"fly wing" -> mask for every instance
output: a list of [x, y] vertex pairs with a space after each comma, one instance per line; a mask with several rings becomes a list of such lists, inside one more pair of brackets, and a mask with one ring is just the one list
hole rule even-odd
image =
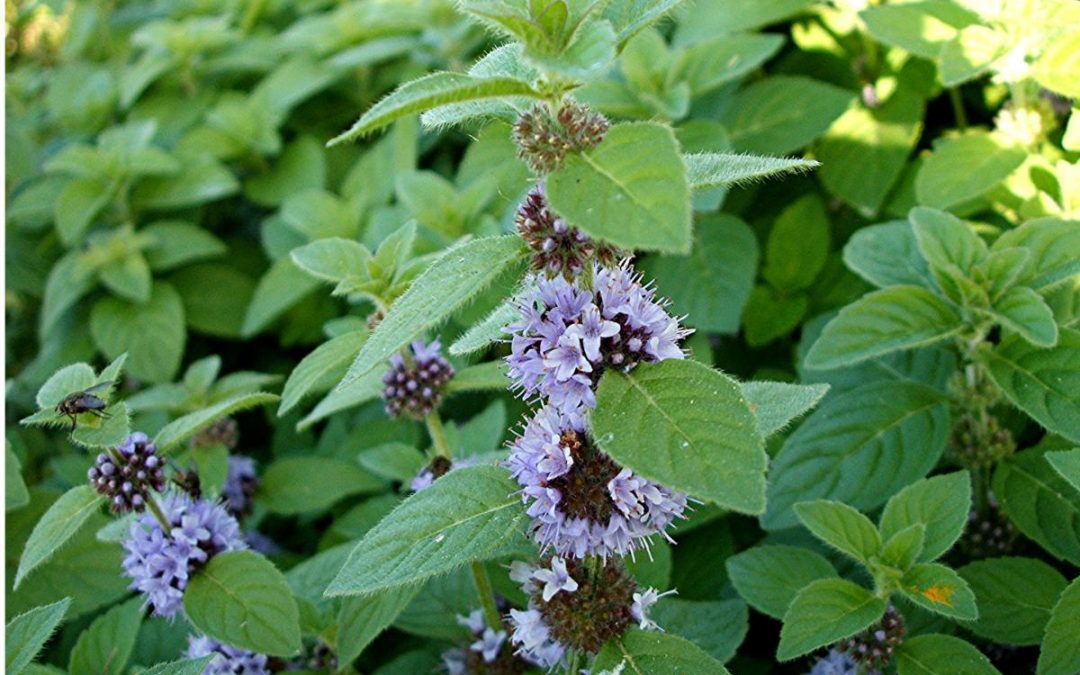
[[87, 394], [94, 394], [106, 391], [110, 387], [113, 385], [113, 381], [105, 381], [94, 385], [84, 390], [82, 393]]

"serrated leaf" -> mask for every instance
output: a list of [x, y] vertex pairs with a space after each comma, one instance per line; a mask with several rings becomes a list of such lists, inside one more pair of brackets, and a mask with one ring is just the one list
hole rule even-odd
[[475, 324], [453, 343], [449, 349], [450, 354], [456, 356], [466, 355], [483, 349], [506, 336], [505, 328], [520, 317], [519, 311], [512, 303], [506, 302], [497, 307], [479, 323]]
[[369, 334], [365, 329], [340, 335], [321, 345], [302, 359], [296, 366], [285, 383], [281, 396], [281, 402], [277, 412], [279, 418], [291, 410], [307, 396], [316, 391], [330, 389], [342, 376], [359, 351]]
[[703, 364], [685, 360], [667, 360], [657, 363], [642, 363], [627, 374], [608, 369], [602, 377], [596, 393], [597, 406], [590, 416], [590, 426], [597, 443], [608, 455], [642, 476], [739, 512], [760, 513], [764, 510], [765, 472], [767, 458], [754, 416], [735, 381]]
[[11, 619], [7, 624], [5, 630], [6, 641], [5, 672], [11, 675], [19, 675], [35, 658], [62, 620], [71, 603], [70, 598], [65, 598], [52, 604], [30, 610]]
[[803, 548], [785, 545], [760, 545], [726, 559], [726, 567], [732, 583], [740, 595], [755, 609], [777, 619], [782, 619], [791, 602], [802, 588], [819, 579], [833, 578], [838, 575], [830, 562], [816, 552]]
[[693, 673], [703, 675], [729, 675], [729, 671], [720, 662], [686, 639], [670, 634], [645, 631], [633, 628], [626, 633], [608, 642], [596, 657], [591, 670], [598, 673], [621, 673], [627, 675], [676, 675], [684, 673]]
[[756, 416], [758, 430], [762, 437], [766, 438], [782, 430], [795, 420], [807, 413], [818, 405], [829, 389], [828, 384], [802, 385], [779, 382], [751, 381], [740, 384], [743, 395]]
[[897, 648], [895, 655], [898, 675], [1001, 675], [985, 655], [969, 643], [951, 635], [929, 634], [910, 638]]
[[1017, 336], [1008, 338], [984, 356], [991, 378], [1010, 401], [1049, 430], [1080, 443], [1080, 332], [1072, 329], [1060, 329], [1058, 345], [1048, 349], [1038, 348]]
[[308, 456], [283, 458], [270, 465], [262, 476], [257, 498], [270, 512], [282, 514], [296, 514], [320, 511], [329, 507], [337, 501], [349, 495], [381, 491], [385, 486], [384, 482], [364, 471], [357, 464], [333, 458]]
[[472, 100], [519, 96], [539, 97], [538, 93], [526, 82], [508, 77], [481, 78], [455, 73], [442, 72], [433, 74], [405, 83], [366, 111], [349, 130], [331, 140], [329, 146], [353, 140], [385, 126], [402, 117], [421, 112], [442, 105]]
[[1015, 286], [1004, 293], [994, 304], [992, 315], [1005, 327], [1016, 332], [1025, 340], [1031, 344], [1040, 347], [1053, 347], [1058, 341], [1058, 328], [1055, 322], [1053, 312], [1042, 297], [1035, 291], [1025, 286]]
[[126, 404], [122, 402], [108, 406], [106, 416], [98, 425], [84, 424], [80, 423], [69, 437], [71, 441], [86, 448], [103, 449], [119, 446], [130, 432], [130, 415]]
[[923, 479], [908, 486], [890, 498], [881, 514], [880, 529], [882, 537], [887, 540], [902, 530], [914, 524], [922, 524], [926, 529], [923, 548], [918, 560], [926, 562], [934, 560], [947, 552], [960, 536], [967, 524], [971, 501], [971, 482], [967, 472], [957, 472]]
[[186, 340], [184, 309], [180, 296], [169, 283], [155, 282], [149, 302], [140, 305], [115, 298], [104, 298], [94, 305], [90, 319], [90, 331], [98, 347], [110, 358], [115, 358], [124, 353], [128, 354], [127, 370], [133, 375], [155, 383], [171, 380], [179, 368]]
[[1047, 624], [1037, 667], [1037, 675], [1065, 675], [1076, 672], [1080, 665], [1080, 642], [1076, 638], [1076, 628], [1080, 621], [1080, 578], [1073, 580], [1071, 584], [1062, 592]]
[[196, 412], [190, 413], [167, 424], [155, 435], [154, 442], [161, 451], [166, 452], [172, 448], [218, 420], [237, 412], [260, 405], [277, 401], [278, 395], [263, 392], [236, 394]]
[[1023, 275], [1018, 278], [1016, 282], [1042, 291], [1080, 273], [1080, 227], [1077, 222], [1050, 218], [1045, 218], [1027, 222], [1016, 228], [1005, 232], [993, 243], [992, 250], [997, 251], [1013, 247], [1020, 247], [1030, 252], [1031, 257]]
[[900, 582], [903, 596], [918, 606], [948, 617], [968, 621], [976, 619], [978, 615], [974, 594], [964, 580], [953, 569], [937, 563], [919, 563], [906, 572]]
[[933, 271], [942, 271], [954, 266], [967, 275], [971, 269], [985, 258], [988, 252], [988, 247], [967, 223], [947, 212], [927, 207], [916, 207], [910, 211], [909, 217], [919, 250]]
[[344, 599], [337, 616], [338, 629], [336, 641], [336, 655], [340, 663], [352, 663], [374, 639], [395, 620], [421, 589], [419, 585], [388, 589], [376, 594]]
[[502, 236], [467, 241], [451, 247], [419, 276], [394, 304], [363, 346], [339, 387], [345, 387], [384, 362], [400, 348], [447, 317], [491, 283], [503, 270], [522, 256], [522, 242], [517, 236]]
[[1053, 469], [1041, 448], [1033, 448], [1013, 455], [1000, 463], [994, 474], [992, 488], [1004, 511], [1023, 534], [1036, 542], [1055, 557], [1080, 565], [1080, 493]]
[[915, 187], [918, 202], [922, 205], [945, 209], [983, 195], [1017, 169], [1026, 158], [1026, 151], [1019, 147], [1008, 146], [993, 136], [985, 134], [971, 134], [941, 142], [923, 163], [916, 176]]
[[732, 153], [695, 153], [684, 156], [688, 173], [688, 179], [691, 189], [696, 190], [720, 186], [725, 187], [760, 181], [766, 178], [791, 173], [805, 173], [821, 165], [817, 161], [793, 158], [772, 157]]
[[206, 667], [215, 657], [215, 655], [191, 659], [185, 659], [164, 663], [158, 664], [147, 669], [138, 671], [136, 675], [203, 675]]
[[795, 504], [795, 512], [800, 521], [820, 540], [860, 562], [866, 563], [881, 551], [882, 541], [876, 527], [867, 517], [846, 504], [823, 500]]
[[609, 130], [600, 144], [592, 150], [568, 156], [561, 167], [546, 177], [546, 191], [550, 204], [569, 224], [593, 236], [625, 248], [678, 253], [688, 253], [691, 242], [690, 190], [686, 177], [686, 168], [672, 129], [655, 123], [637, 122], [617, 125]]
[[846, 307], [828, 324], [805, 358], [806, 366], [812, 368], [834, 368], [854, 364], [893, 352], [926, 346], [958, 334], [965, 326], [962, 318], [956, 310], [928, 289], [918, 286], [894, 286], [869, 293]]
[[14, 588], [18, 589], [21, 583], [29, 573], [47, 561], [66, 543], [72, 538], [104, 502], [104, 498], [98, 494], [87, 484], [70, 489], [54, 503], [38, 522], [31, 533], [19, 561], [19, 565], [14, 580]]
[[68, 667], [69, 675], [106, 675], [123, 673], [133, 650], [143, 616], [144, 604], [143, 598], [137, 597], [114, 607], [96, 619], [80, 636], [71, 651]]
[[849, 581], [838, 579], [822, 579], [812, 582], [795, 597], [784, 616], [777, 656], [780, 661], [788, 661], [861, 631], [879, 619], [885, 611], [884, 601], [863, 588]]
[[361, 540], [327, 590], [326, 595], [365, 595], [381, 590], [419, 582], [436, 575], [445, 573], [469, 562], [488, 558], [518, 532], [526, 514], [517, 495], [518, 487], [503, 469], [487, 466], [463, 468], [446, 474], [428, 488], [409, 497]]
[[1056, 471], [1068, 481], [1075, 488], [1080, 492], [1080, 448], [1071, 450], [1054, 452], [1048, 452], [1045, 456]]
[[222, 553], [212, 557], [207, 565], [192, 576], [184, 592], [184, 612], [194, 628], [223, 643], [272, 656], [291, 656], [297, 653], [302, 645], [297, 604], [283, 576], [272, 563], [254, 552], [243, 550]]
[[979, 608], [979, 619], [967, 626], [973, 633], [997, 642], [1013, 645], [1037, 645], [1041, 641], [1055, 603], [1067, 584], [1066, 579], [1056, 570], [1041, 560], [1021, 557], [1000, 557], [970, 563], [957, 571], [973, 589]]
[[820, 498], [841, 501], [863, 511], [872, 509], [905, 486], [925, 475], [936, 463], [943, 449], [950, 430], [947, 402], [943, 394], [926, 386], [904, 381], [884, 381], [868, 384], [827, 400], [790, 436], [775, 458], [771, 467], [767, 512], [762, 521], [766, 529], [779, 529], [795, 525], [797, 521], [791, 507], [797, 502]]

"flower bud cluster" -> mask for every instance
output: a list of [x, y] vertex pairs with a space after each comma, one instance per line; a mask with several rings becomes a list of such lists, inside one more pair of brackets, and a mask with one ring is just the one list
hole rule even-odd
[[181, 610], [184, 591], [192, 574], [207, 564], [211, 558], [219, 553], [247, 548], [237, 522], [221, 505], [202, 500], [194, 500], [184, 493], [170, 493], [158, 502], [162, 516], [169, 526], [166, 530], [154, 515], [146, 513], [133, 523], [123, 544], [126, 555], [122, 563], [125, 574], [132, 579], [131, 588], [145, 595], [156, 616], [172, 617]]
[[522, 584], [522, 589], [530, 597], [527, 610], [510, 610], [513, 633], [511, 641], [525, 658], [547, 668], [562, 664], [568, 649], [594, 654], [609, 640], [620, 635], [635, 624], [644, 629], [658, 629], [657, 625], [648, 617], [649, 609], [664, 595], [653, 589], [639, 589], [620, 559], [610, 559], [597, 568], [589, 569], [582, 561], [553, 557], [538, 567], [516, 562], [511, 569], [511, 578]]
[[836, 646], [837, 650], [847, 654], [865, 669], [881, 671], [892, 662], [895, 649], [902, 643], [906, 630], [903, 618], [894, 607], [889, 606], [881, 619], [865, 631], [840, 641]]
[[974, 510], [970, 512], [967, 524], [959, 542], [959, 548], [970, 560], [1005, 555], [1011, 552], [1018, 533], [1015, 525], [1002, 511], [1000, 505], [995, 496], [991, 493], [988, 497], [985, 507], [982, 511]]
[[590, 110], [587, 106], [568, 100], [553, 117], [545, 105], [538, 104], [520, 115], [513, 128], [513, 136], [518, 148], [518, 155], [532, 171], [540, 175], [552, 172], [560, 166], [568, 153], [591, 149], [600, 143], [611, 125], [603, 115]]
[[390, 358], [392, 368], [382, 377], [384, 386], [382, 393], [388, 415], [393, 419], [403, 414], [416, 419], [422, 419], [438, 406], [441, 401], [443, 388], [454, 375], [454, 369], [446, 359], [440, 355], [440, 341], [436, 340], [427, 345], [420, 341], [414, 341], [411, 346], [412, 357], [408, 364], [401, 354], [396, 354]]
[[165, 489], [164, 462], [156, 453], [156, 447], [144, 433], [136, 432], [129, 435], [125, 441], [113, 451], [99, 454], [93, 467], [88, 470], [87, 476], [92, 487], [108, 499], [111, 510], [117, 514], [132, 512], [142, 513], [153, 492], [160, 492]]
[[548, 203], [543, 182], [539, 183], [528, 192], [515, 217], [515, 225], [519, 234], [533, 252], [532, 265], [536, 270], [545, 272], [549, 276], [560, 274], [569, 279], [580, 275], [594, 258], [607, 266], [614, 266], [619, 254], [617, 248], [591, 239], [578, 229], [568, 225], [566, 221], [551, 210]]

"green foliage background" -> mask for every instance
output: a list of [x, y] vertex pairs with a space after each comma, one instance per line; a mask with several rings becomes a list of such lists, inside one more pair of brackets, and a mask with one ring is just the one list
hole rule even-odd
[[[659, 664], [673, 647], [692, 669], [720, 660], [734, 673], [805, 672], [803, 655], [840, 637], [798, 630], [822, 622], [859, 630], [878, 617], [834, 616], [816, 600], [871, 595], [849, 579], [880, 582], [885, 564], [911, 579], [960, 584], [980, 613], [939, 611], [906, 584], [903, 603], [913, 639], [898, 672], [958, 672], [918, 664], [971, 662], [971, 672], [995, 672], [976, 645], [1003, 671], [1066, 675], [1080, 667], [1077, 578], [1080, 548], [1080, 170], [1080, 11], [1070, 2], [783, 0], [612, 1], [596, 34], [562, 44], [526, 40], [515, 53], [497, 30], [469, 19], [529, 3], [497, 0], [268, 0], [100, 2], [8, 2], [6, 194], [7, 617], [24, 653], [8, 653], [8, 665], [26, 666], [64, 616], [39, 660], [70, 672], [95, 672], [102, 635], [139, 634], [122, 659], [131, 668], [177, 660], [190, 625], [136, 617], [120, 572], [119, 531], [82, 487], [95, 452], [139, 428], [199, 469], [211, 492], [221, 489], [224, 453], [189, 450], [188, 438], [224, 415], [240, 420], [240, 451], [260, 460], [262, 483], [250, 523], [282, 547], [271, 559], [286, 574], [258, 592], [271, 598], [288, 584], [303, 638], [331, 643], [363, 673], [427, 672], [447, 645], [465, 635], [452, 617], [480, 605], [462, 562], [485, 559], [499, 593], [520, 600], [500, 563], [531, 545], [504, 532], [521, 524], [518, 512], [484, 525], [495, 533], [460, 547], [458, 561], [416, 561], [418, 587], [355, 574], [356, 587], [383, 593], [332, 599], [322, 596], [362, 536], [402, 538], [398, 487], [424, 465], [424, 425], [387, 421], [378, 398], [381, 363], [411, 337], [439, 334], [460, 374], [442, 411], [454, 456], [496, 456], [523, 410], [492, 363], [507, 350], [493, 342], [525, 263], [513, 231], [513, 214], [532, 180], [511, 139], [509, 123], [534, 95], [536, 67], [584, 81], [573, 97], [621, 124], [593, 158], [605, 167], [657, 169], [630, 190], [649, 196], [650, 208], [603, 211], [588, 232], [641, 253], [635, 262], [695, 331], [687, 373], [648, 372], [711, 388], [709, 365], [738, 378], [750, 403], [783, 408], [768, 430], [769, 484], [756, 466], [737, 492], [683, 472], [665, 479], [709, 501], [633, 571], [649, 584], [680, 591], [656, 609], [673, 642], [633, 632], [621, 646]], [[939, 508], [966, 519], [968, 504], [934, 504], [922, 477], [942, 482], [967, 466], [948, 451], [958, 418], [974, 410], [993, 414], [1017, 441], [1016, 453], [975, 467], [975, 509], [993, 492], [1019, 535], [1007, 559], [948, 552], [963, 530], [925, 522]], [[110, 418], [69, 434], [50, 409], [65, 395], [121, 371]], [[574, 156], [549, 183], [552, 202], [570, 219], [586, 218], [603, 188]], [[622, 449], [614, 435], [630, 422], [602, 404], [593, 425], [611, 430], [609, 454], [639, 471], [658, 470], [648, 448]], [[773, 180], [747, 181], [791, 166], [703, 153], [734, 153], [815, 159], [821, 167]], [[956, 394], [957, 361], [978, 366], [991, 402]], [[785, 424], [814, 406], [825, 389], [754, 389], [752, 380], [831, 385], [819, 408], [797, 426]], [[58, 524], [42, 517], [55, 502], [79, 500], [78, 518]], [[600, 402], [627, 396], [623, 380], [604, 380]], [[1050, 589], [1033, 602], [1016, 578]], [[426, 78], [385, 99], [399, 85], [436, 70], [456, 73]], [[693, 231], [679, 226], [692, 188]], [[609, 645], [597, 663], [614, 666], [620, 654]], [[715, 434], [702, 427], [693, 436], [705, 448]], [[204, 597], [191, 599], [190, 615], [206, 611]], [[672, 11], [652, 28], [634, 22]], [[362, 560], [372, 574], [390, 560]]]

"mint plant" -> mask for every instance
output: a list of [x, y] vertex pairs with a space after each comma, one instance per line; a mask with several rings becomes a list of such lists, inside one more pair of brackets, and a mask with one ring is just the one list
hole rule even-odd
[[6, 670], [15, 673], [377, 673], [725, 673], [1070, 675], [1080, 671], [1080, 254], [1078, 10], [1074, 2], [727, 0], [460, 0], [238, 3], [43, 3], [19, 0], [8, 5], [7, 223]]

